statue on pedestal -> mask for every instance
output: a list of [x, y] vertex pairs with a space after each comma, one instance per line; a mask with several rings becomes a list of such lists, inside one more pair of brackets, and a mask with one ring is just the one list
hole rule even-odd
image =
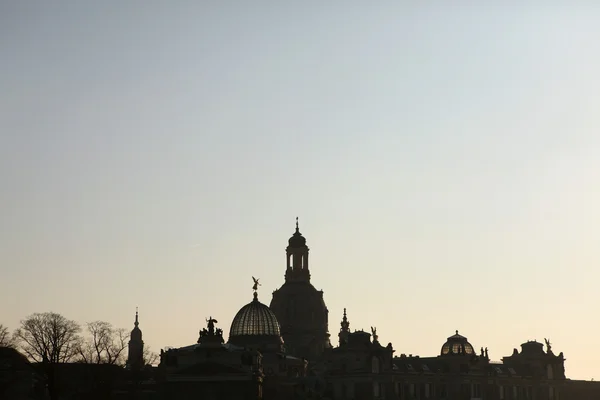
[[373, 338], [373, 342], [379, 341], [378, 340], [377, 330], [376, 327], [371, 327], [372, 334]]
[[210, 318], [206, 320], [208, 329], [208, 334], [210, 335], [214, 335], [214, 324], [219, 322], [211, 317], [208, 317]]
[[547, 353], [552, 354], [552, 350], [551, 343], [548, 338], [547, 340], [546, 337], [544, 340], [546, 344], [547, 352]]
[[255, 292], [258, 290], [258, 286], [261, 286], [260, 282], [259, 284], [259, 279], [257, 278], [252, 277], [253, 281], [254, 281], [253, 290]]

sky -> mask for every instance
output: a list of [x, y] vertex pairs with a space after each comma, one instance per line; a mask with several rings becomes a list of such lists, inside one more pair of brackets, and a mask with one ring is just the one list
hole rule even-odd
[[127, 1], [60, 1], [0, 3], [0, 285], [1, 323], [14, 330], [22, 319], [35, 312], [55, 311], [82, 324], [99, 319], [130, 330], [138, 306], [145, 344], [155, 351], [195, 343], [207, 317], [214, 317], [227, 336], [234, 314], [252, 299], [252, 276], [260, 278], [259, 300], [269, 305], [272, 291], [284, 284], [285, 249], [297, 216], [309, 246], [312, 283], [324, 292], [332, 341], [336, 345], [344, 306], [353, 330], [376, 328], [382, 343], [391, 342], [397, 353], [437, 356], [446, 338], [458, 330], [477, 348], [488, 347], [491, 359], [499, 360], [528, 340], [550, 338], [555, 353], [565, 352], [567, 377], [600, 380], [599, 318], [600, 152], [600, 5], [593, 2], [410, 1], [338, 2]]

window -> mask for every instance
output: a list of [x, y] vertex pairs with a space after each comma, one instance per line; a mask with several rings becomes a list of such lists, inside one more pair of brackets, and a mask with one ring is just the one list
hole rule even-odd
[[446, 399], [447, 397], [447, 392], [446, 385], [444, 384], [440, 384], [438, 388], [438, 392], [441, 399]]
[[380, 387], [378, 382], [373, 382], [373, 396], [376, 398], [380, 396]]
[[471, 386], [471, 397], [477, 398], [481, 398], [481, 388], [480, 384], [476, 383], [473, 383]]
[[380, 373], [380, 361], [377, 357], [373, 356], [372, 359], [372, 373], [376, 374]]
[[430, 371], [429, 367], [425, 364], [423, 364], [422, 367], [423, 371], [427, 372], [431, 372]]
[[508, 369], [511, 374], [516, 375], [516, 371], [511, 367], [508, 368]]
[[553, 374], [553, 369], [551, 365], [548, 365], [547, 368], [547, 378], [551, 380], [554, 379]]
[[504, 398], [504, 387], [501, 385], [499, 385], [499, 398], [500, 400], [504, 400], [505, 396]]
[[423, 394], [425, 399], [429, 399], [431, 396], [431, 387], [429, 383], [425, 383], [424, 386], [424, 391], [423, 389], [424, 394]]

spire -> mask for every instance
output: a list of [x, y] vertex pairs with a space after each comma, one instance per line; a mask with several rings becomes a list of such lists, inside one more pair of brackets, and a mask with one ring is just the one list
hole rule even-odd
[[139, 318], [138, 307], [136, 307], [135, 319], [134, 324], [134, 328], [131, 332], [130, 336], [130, 340], [128, 346], [128, 356], [126, 364], [128, 369], [138, 369], [142, 367], [144, 362], [143, 359], [143, 351], [144, 343], [142, 339], [142, 332], [139, 327]]
[[343, 317], [341, 324], [342, 330], [343, 331], [348, 331], [349, 329], [349, 323], [347, 319], [346, 308], [344, 308]]
[[339, 339], [339, 345], [342, 346], [348, 343], [348, 337], [350, 333], [349, 326], [350, 325], [348, 319], [347, 320], [346, 308], [344, 308], [343, 318], [341, 323], [341, 327], [340, 331], [338, 335]]

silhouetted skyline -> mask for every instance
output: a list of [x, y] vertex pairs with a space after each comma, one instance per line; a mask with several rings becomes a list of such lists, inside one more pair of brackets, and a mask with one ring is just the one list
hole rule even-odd
[[21, 319], [35, 312], [55, 311], [75, 321], [103, 320], [127, 329], [138, 306], [146, 344], [155, 350], [194, 343], [208, 316], [230, 322], [241, 305], [248, 303], [250, 276], [260, 277], [259, 296], [267, 301], [284, 278], [286, 241], [293, 232], [296, 215], [310, 245], [312, 283], [325, 294], [333, 334], [345, 306], [352, 314], [353, 329], [376, 325], [381, 342], [392, 342], [399, 353], [435, 355], [450, 331], [464, 332], [475, 348], [488, 347], [491, 359], [499, 359], [525, 340], [549, 338], [565, 353], [568, 377], [600, 379], [595, 342], [599, 249], [595, 242], [600, 233], [599, 126], [598, 103], [600, 59], [596, 51], [600, 6], [531, 2], [526, 5], [418, 4], [399, 2], [324, 4], [199, 4], [189, 1], [165, 4], [134, 1], [76, 4], [60, 1], [32, 6], [16, 2], [0, 6], [0, 46], [3, 56], [0, 98], [0, 245], [2, 324], [14, 330]]

